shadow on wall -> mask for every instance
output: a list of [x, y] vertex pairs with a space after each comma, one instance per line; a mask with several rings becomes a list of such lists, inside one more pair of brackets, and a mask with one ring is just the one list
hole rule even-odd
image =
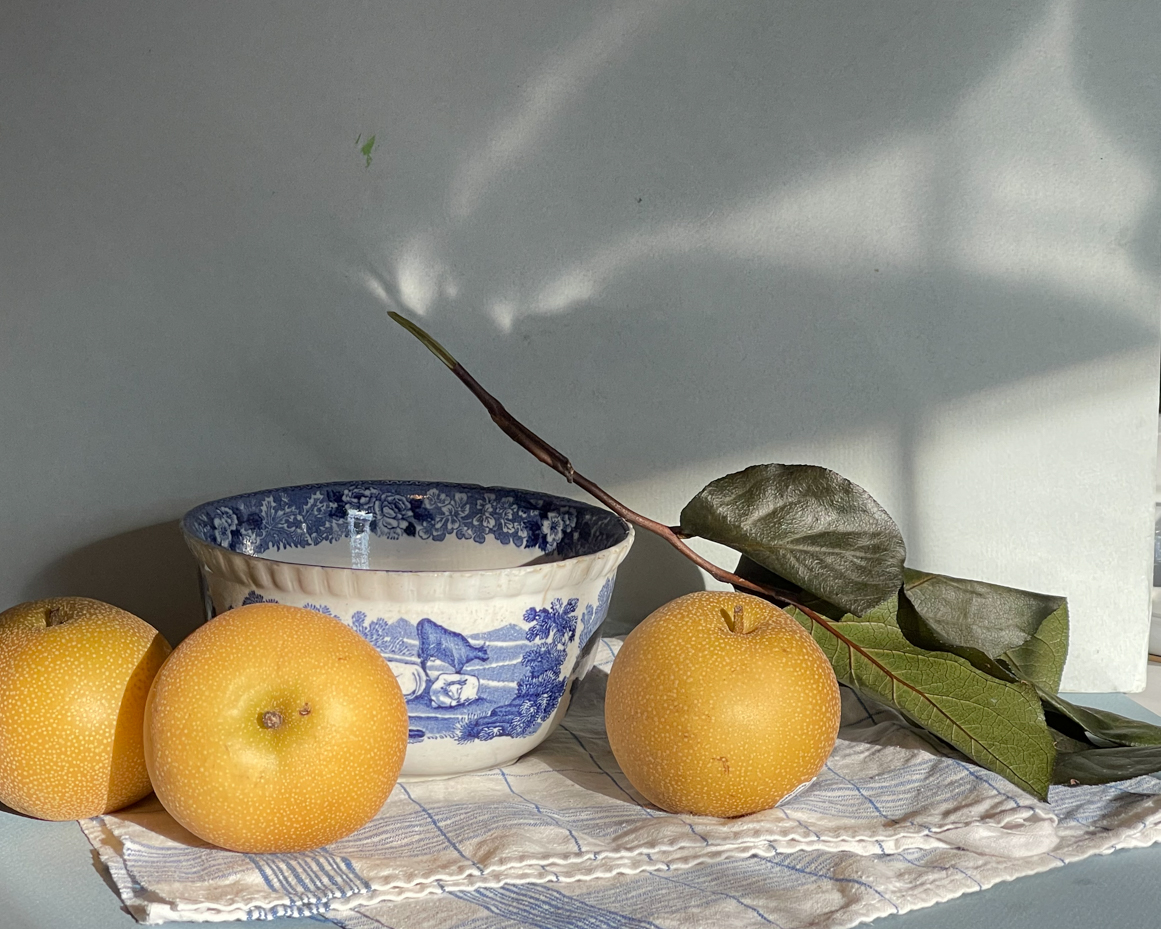
[[676, 597], [705, 587], [700, 571], [692, 563], [659, 537], [638, 528], [632, 548], [618, 571], [608, 615], [601, 629], [601, 634], [605, 636], [624, 635], [654, 610]]
[[202, 602], [198, 587], [196, 564], [181, 536], [178, 521], [156, 524], [110, 537], [80, 548], [51, 563], [28, 583], [22, 596], [26, 600], [55, 596], [83, 596], [105, 601], [133, 613], [152, 625], [174, 646], [203, 622]]
[[[484, 309], [503, 332], [528, 316], [555, 315], [617, 298], [633, 277], [653, 278], [671, 262], [724, 263], [733, 274], [795, 271], [832, 277], [871, 270], [911, 277], [941, 270], [1010, 285], [1046, 288], [1115, 310], [1153, 296], [1157, 284], [1123, 247], [1135, 234], [1156, 190], [1149, 167], [1106, 127], [1078, 89], [1074, 0], [1046, 3], [1021, 40], [956, 92], [932, 95], [940, 109], [917, 120], [911, 109], [873, 111], [875, 131], [843, 140], [840, 154], [817, 150], [791, 174], [799, 132], [781, 125], [777, 144], [757, 146], [771, 161], [749, 161], [705, 178], [671, 166], [657, 194], [639, 177], [638, 211], [608, 209], [586, 225], [570, 214], [569, 248], [562, 248], [559, 210], [521, 210], [519, 223], [502, 222], [514, 199], [535, 188], [543, 205], [562, 184], [576, 202], [615, 186], [603, 146], [594, 169], [591, 138], [567, 144], [569, 117], [581, 125], [606, 127], [606, 146], [624, 145], [625, 96], [598, 92], [599, 79], [630, 81], [634, 71], [618, 64], [614, 35], [649, 62], [654, 21], [679, 18], [682, 4], [637, 3], [612, 12], [587, 35], [551, 55], [543, 71], [498, 116], [486, 138], [470, 148], [449, 184], [446, 214], [399, 248], [393, 267], [376, 269], [398, 283], [391, 294], [368, 272], [365, 283], [375, 295], [421, 315], [460, 304]], [[633, 158], [618, 159], [619, 171], [673, 155], [672, 151], [730, 135], [710, 119], [676, 141], [667, 120], [644, 112], [658, 124], [631, 134]], [[748, 100], [752, 119], [797, 112], [803, 105], [747, 99], [763, 81], [732, 85], [730, 100]], [[672, 82], [654, 79], [637, 86], [663, 112], [673, 105]], [[879, 96], [892, 100], [890, 60], [880, 56], [859, 63], [885, 82]], [[695, 82], [693, 88], [705, 121], [716, 87]], [[833, 90], [847, 106], [860, 96], [845, 82]], [[761, 61], [773, 50], [768, 36], [750, 52]], [[977, 372], [972, 388], [989, 385], [988, 372]], [[731, 42], [711, 28], [703, 41]], [[651, 196], [664, 202], [642, 214]], [[603, 180], [598, 191], [590, 188], [594, 173]]]

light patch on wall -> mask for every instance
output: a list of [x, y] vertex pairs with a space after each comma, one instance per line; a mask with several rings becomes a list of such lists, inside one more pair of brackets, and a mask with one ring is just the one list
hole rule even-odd
[[568, 106], [617, 55], [639, 38], [649, 34], [648, 28], [661, 14], [674, 5], [673, 0], [645, 0], [614, 10], [589, 31], [564, 49], [552, 55], [550, 64], [525, 82], [513, 107], [493, 126], [484, 142], [473, 146], [452, 182], [449, 197], [449, 211], [456, 220], [466, 219], [500, 176], [534, 154], [543, 135], [549, 133]]
[[440, 296], [454, 297], [458, 292], [458, 286], [444, 264], [435, 257], [435, 249], [432, 237], [425, 235], [414, 237], [403, 250], [397, 262], [396, 275], [400, 297], [405, 307], [422, 316], [426, 314]]
[[[925, 504], [916, 514], [909, 558], [915, 567], [961, 576], [980, 563], [993, 565], [987, 581], [1069, 597], [1072, 635], [1063, 688], [1096, 692], [1126, 688], [1127, 667], [1138, 672], [1126, 689], [1143, 687], [1152, 570], [1153, 474], [1148, 459], [1136, 455], [1137, 469], [1126, 468], [1124, 450], [1149, 441], [1156, 426], [1153, 416], [1141, 416], [1140, 385], [1157, 376], [1156, 346], [1148, 345], [1137, 351], [1069, 367], [985, 390], [926, 410], [915, 440], [914, 465], [915, 493]], [[1061, 470], [1067, 472], [1068, 508], [1060, 506]], [[1001, 470], [1005, 479], [981, 484], [977, 475]], [[1125, 564], [1126, 540], [1140, 557], [1134, 565]], [[1124, 583], [1127, 572], [1135, 582]]]
[[489, 312], [493, 320], [502, 331], [507, 332], [511, 330], [517, 314], [517, 308], [515, 302], [511, 300], [498, 299], [492, 302]]
[[532, 292], [511, 298], [513, 316], [562, 313], [592, 300], [621, 276], [664, 261], [707, 252], [736, 261], [760, 261], [776, 267], [809, 268], [836, 275], [862, 271], [867, 264], [907, 272], [936, 264], [1006, 283], [1032, 283], [1093, 300], [1113, 311], [1139, 312], [1142, 305], [1154, 307], [1161, 293], [1160, 283], [1136, 266], [1126, 246], [1148, 212], [1157, 183], [1145, 164], [1119, 147], [1075, 91], [1072, 67], [1074, 2], [1065, 0], [1050, 6], [1043, 21], [993, 74], [965, 95], [954, 111], [931, 131], [875, 145], [785, 187], [751, 192], [702, 216], [643, 231], [631, 230], [554, 272]]
[[380, 277], [372, 272], [366, 271], [361, 273], [363, 284], [370, 293], [386, 305], [390, 306], [394, 306], [395, 302], [391, 297], [384, 283]]
[[792, 265], [832, 272], [856, 262], [901, 266], [916, 264], [927, 255], [923, 189], [930, 184], [932, 160], [929, 141], [916, 139], [839, 164], [787, 190], [740, 198], [742, 206], [718, 211], [704, 221], [675, 223], [649, 233], [633, 233], [596, 252], [545, 285], [523, 308], [523, 313], [559, 313], [589, 300], [620, 274], [649, 262], [709, 252], [737, 260], [760, 260], [777, 265]]
[[565, 310], [577, 304], [585, 302], [592, 298], [599, 286], [595, 276], [591, 271], [580, 270], [563, 276], [543, 290], [538, 298], [538, 303], [544, 312], [551, 313]]
[[1076, 93], [1072, 59], [1074, 41], [1073, 2], [1059, 2], [1004, 66], [974, 90], [939, 136], [941, 161], [956, 166], [949, 181], [948, 212], [959, 220], [948, 225], [949, 258], [969, 270], [1005, 281], [1047, 285], [1106, 305], [1154, 303], [1158, 295], [1158, 283], [1136, 268], [1125, 246], [1144, 217], [1156, 192], [1156, 182], [1144, 162], [1122, 149]]

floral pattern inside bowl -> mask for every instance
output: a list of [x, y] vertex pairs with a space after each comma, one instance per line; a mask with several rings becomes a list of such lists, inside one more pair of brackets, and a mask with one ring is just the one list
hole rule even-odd
[[[607, 548], [627, 537], [625, 524], [612, 513], [565, 498], [511, 489], [409, 482], [367, 482], [311, 485], [264, 491], [215, 501], [192, 510], [182, 522], [187, 535], [238, 553], [293, 563], [385, 570], [462, 570], [516, 567], [535, 561], [575, 557]], [[402, 541], [414, 543], [452, 543], [447, 545], [389, 544]]]

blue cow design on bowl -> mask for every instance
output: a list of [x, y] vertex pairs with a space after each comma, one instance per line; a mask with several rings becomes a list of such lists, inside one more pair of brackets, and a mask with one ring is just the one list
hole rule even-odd
[[474, 645], [462, 634], [449, 630], [428, 618], [423, 618], [417, 623], [419, 663], [425, 674], [430, 674], [427, 663], [434, 658], [453, 668], [456, 674], [462, 674], [464, 666], [471, 661], [488, 661], [487, 647]]

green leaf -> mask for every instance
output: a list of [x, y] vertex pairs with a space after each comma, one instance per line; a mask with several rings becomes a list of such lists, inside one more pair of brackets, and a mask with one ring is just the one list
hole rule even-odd
[[865, 490], [832, 471], [817, 466], [767, 464], [754, 466], [711, 482], [688, 503], [681, 513], [680, 528], [685, 535], [704, 538], [729, 546], [782, 577], [855, 615], [868, 611], [895, 593], [903, 582], [904, 542], [895, 522]]
[[[369, 167], [372, 161], [372, 157], [371, 153], [374, 147], [376, 140], [376, 135], [371, 135], [367, 141], [359, 149], [360, 153], [365, 157], [365, 167]], [[358, 145], [362, 135], [356, 141], [356, 145]]]
[[1001, 657], [1010, 668], [1022, 678], [1033, 683], [1043, 690], [1054, 694], [1058, 692], [1069, 645], [1069, 617], [1067, 603], [1062, 601], [1060, 607], [1045, 618], [1035, 632], [1021, 645], [1007, 650]]
[[[898, 594], [880, 604], [856, 619], [861, 622], [886, 624], [898, 628]], [[848, 620], [855, 618], [847, 616]]]
[[1052, 783], [1072, 786], [1105, 784], [1161, 771], [1161, 746], [1150, 745], [1146, 746], [1120, 746], [1108, 748], [1094, 748], [1071, 752], [1060, 752], [1057, 756], [1052, 775]]
[[900, 591], [896, 601], [896, 620], [898, 626], [906, 638], [914, 645], [925, 650], [943, 652], [956, 655], [970, 663], [975, 668], [988, 674], [996, 679], [1008, 682], [1014, 682], [1020, 679], [998, 661], [978, 648], [965, 645], [958, 645], [947, 640], [937, 633], [934, 628], [925, 621], [912, 602], [904, 589]]
[[1046, 799], [1056, 751], [1037, 693], [1029, 683], [999, 681], [958, 656], [921, 649], [909, 642], [898, 628], [885, 622], [864, 622], [852, 616], [828, 629], [793, 607], [788, 611], [808, 630], [825, 653], [840, 681], [893, 707], [918, 724], [952, 745], [976, 762], [1004, 776], [1029, 793]]
[[[1080, 706], [1067, 701], [1057, 695], [1038, 688], [1046, 708], [1070, 720], [1092, 736], [1117, 746], [1131, 746], [1136, 747], [1161, 746], [1161, 727], [1144, 721], [1130, 718], [1108, 711]], [[1160, 764], [1155, 770], [1161, 770]]]
[[[1095, 747], [1085, 737], [1082, 730], [1078, 728], [1074, 734], [1067, 734], [1073, 730], [1071, 729], [1063, 733], [1055, 723], [1063, 718], [1046, 711], [1046, 719], [1057, 750], [1056, 764], [1059, 764], [1061, 754], [1079, 751], [1086, 751]], [[1076, 725], [1070, 721], [1065, 721], [1071, 727]], [[1055, 763], [1054, 765], [1054, 779], [1055, 777]], [[1059, 783], [1055, 779], [1052, 783]]]
[[[1051, 693], [1040, 691], [1051, 725], [1067, 735], [1058, 739], [1058, 746], [1064, 750], [1058, 752], [1052, 775], [1053, 783], [1070, 785], [1103, 784], [1161, 771], [1161, 727], [1108, 711], [1079, 706]], [[1093, 739], [1101, 744], [1093, 746]]]
[[[1068, 647], [1068, 621], [1065, 599], [988, 583], [905, 569], [904, 598], [900, 601], [899, 623], [908, 639], [920, 647], [956, 653], [1003, 680], [1011, 672], [1054, 694], [1058, 688]], [[997, 659], [1008, 665], [1006, 669], [997, 663]]]

